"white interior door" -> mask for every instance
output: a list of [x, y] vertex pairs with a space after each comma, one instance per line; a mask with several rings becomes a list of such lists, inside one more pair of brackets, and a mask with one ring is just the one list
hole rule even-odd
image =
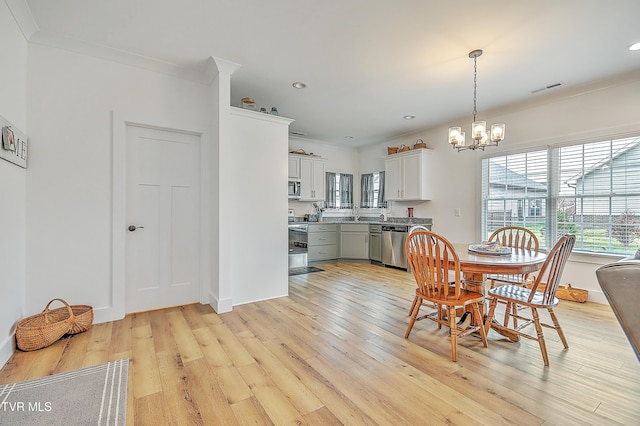
[[132, 125], [127, 125], [127, 192], [126, 297], [125, 308], [127, 313], [143, 311], [196, 302], [199, 298], [199, 162], [200, 137], [196, 135]]

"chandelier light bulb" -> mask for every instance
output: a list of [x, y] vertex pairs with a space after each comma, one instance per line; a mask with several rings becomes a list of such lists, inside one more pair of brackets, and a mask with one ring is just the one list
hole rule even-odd
[[476, 140], [480, 140], [484, 137], [486, 137], [486, 122], [484, 121], [476, 121], [472, 124], [473, 134], [472, 138]]
[[491, 138], [492, 142], [498, 142], [503, 140], [504, 139], [505, 129], [505, 124], [503, 123], [495, 123], [497, 124], [492, 124], [491, 129]]
[[460, 137], [461, 131], [461, 127], [450, 127], [449, 130], [449, 142], [454, 145], [457, 144]]
[[466, 142], [466, 139], [465, 132], [460, 132], [460, 133], [456, 141], [456, 147], [464, 147]]

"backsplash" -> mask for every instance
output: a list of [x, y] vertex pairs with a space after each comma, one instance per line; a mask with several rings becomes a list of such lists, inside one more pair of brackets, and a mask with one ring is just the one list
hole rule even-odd
[[[372, 216], [370, 217], [360, 217], [357, 222], [364, 223], [388, 223], [397, 224], [420, 225], [432, 225], [432, 218], [423, 218], [415, 217], [411, 218], [403, 217], [388, 217], [387, 220], [382, 221], [377, 217]], [[342, 217], [323, 217], [322, 223], [334, 223], [355, 222], [355, 216], [344, 216]], [[304, 222], [309, 220], [308, 215], [303, 216], [294, 216], [292, 221], [290, 217], [290, 222]], [[313, 220], [309, 222], [317, 222]]]

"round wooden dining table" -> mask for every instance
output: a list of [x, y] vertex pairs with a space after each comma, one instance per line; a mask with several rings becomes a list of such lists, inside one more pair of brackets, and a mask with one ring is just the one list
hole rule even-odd
[[459, 257], [461, 270], [464, 274], [466, 280], [473, 281], [480, 283], [484, 281], [484, 274], [525, 274], [534, 272], [540, 269], [544, 263], [547, 257], [546, 253], [515, 248], [511, 248], [510, 254], [482, 254], [469, 251], [470, 244], [454, 243], [454, 247]]
[[[469, 251], [470, 244], [458, 243], [454, 243], [453, 245], [459, 258], [461, 271], [464, 275], [465, 283], [466, 288], [486, 295], [484, 283], [486, 274], [508, 275], [517, 274], [526, 274], [535, 272], [541, 269], [547, 257], [546, 253], [538, 251], [533, 251], [515, 248], [511, 248], [510, 253], [500, 254], [485, 254]], [[492, 322], [492, 329], [514, 341], [518, 341], [518, 335], [509, 331], [495, 322]], [[474, 318], [473, 321], [476, 324], [483, 320]]]

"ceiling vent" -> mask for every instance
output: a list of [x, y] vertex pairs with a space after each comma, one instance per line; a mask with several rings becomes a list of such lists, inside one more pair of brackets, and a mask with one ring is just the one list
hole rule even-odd
[[561, 86], [562, 83], [556, 83], [554, 84], [548, 85], [548, 86], [536, 89], [531, 91], [532, 94], [538, 93], [545, 90], [555, 88]]

